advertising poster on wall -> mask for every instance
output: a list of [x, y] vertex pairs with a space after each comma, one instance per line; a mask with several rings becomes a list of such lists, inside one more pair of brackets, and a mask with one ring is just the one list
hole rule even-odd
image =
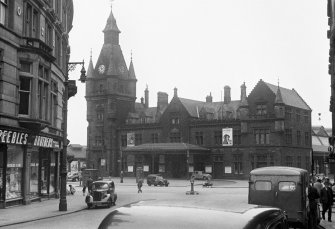
[[223, 128], [222, 131], [222, 145], [225, 146], [232, 146], [233, 144], [233, 129], [231, 128]]
[[131, 133], [127, 133], [127, 147], [135, 146], [135, 133], [133, 132], [129, 132]]

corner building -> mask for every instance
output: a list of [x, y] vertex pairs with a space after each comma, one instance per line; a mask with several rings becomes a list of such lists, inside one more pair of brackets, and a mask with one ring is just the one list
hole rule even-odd
[[[224, 90], [224, 101], [214, 102], [210, 93], [203, 102], [179, 97], [177, 88], [175, 88], [173, 97], [170, 102], [166, 92], [157, 92], [157, 104], [154, 108], [149, 106], [149, 88], [145, 89], [141, 102], [136, 102], [136, 77], [132, 60], [127, 68], [119, 43], [119, 30], [112, 12], [111, 12], [104, 30], [104, 43], [95, 67], [91, 61], [89, 67], [86, 87], [88, 131], [88, 168], [99, 168], [102, 176], [118, 176], [122, 170], [126, 176], [135, 176], [139, 170], [146, 175], [150, 173], [159, 173], [172, 178], [186, 178], [194, 171], [204, 171], [212, 174], [214, 178], [247, 178], [250, 171], [255, 168], [274, 165], [282, 165], [298, 167], [310, 170], [311, 138], [311, 109], [295, 90], [288, 89], [259, 80], [248, 96], [245, 83], [241, 85], [241, 95], [239, 100], [231, 100], [231, 87], [225, 86]], [[230, 133], [229, 143], [224, 145], [224, 141], [226, 130]]]
[[73, 11], [73, 0], [0, 0], [0, 90], [1, 94], [0, 101], [0, 208], [21, 204], [26, 204], [46, 198], [59, 197], [59, 165], [63, 131], [62, 125], [63, 119], [63, 95], [68, 49], [68, 34], [72, 27]]

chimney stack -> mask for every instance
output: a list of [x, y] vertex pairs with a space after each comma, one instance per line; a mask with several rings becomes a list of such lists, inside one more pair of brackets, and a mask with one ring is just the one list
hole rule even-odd
[[230, 90], [231, 90], [229, 86], [225, 86], [224, 89], [224, 104], [227, 104], [231, 102], [231, 97]]
[[206, 96], [206, 103], [212, 103], [213, 99], [211, 94], [211, 92], [209, 96]]
[[145, 105], [144, 103], [145, 108], [148, 108], [149, 106], [149, 95], [148, 86], [146, 86], [145, 93]]
[[158, 92], [157, 95], [157, 109], [160, 110], [168, 105], [168, 94], [164, 92]]

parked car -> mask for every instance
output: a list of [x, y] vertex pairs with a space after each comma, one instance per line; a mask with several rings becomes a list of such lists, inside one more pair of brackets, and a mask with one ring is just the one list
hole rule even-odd
[[147, 183], [150, 187], [151, 185], [158, 186], [166, 186], [166, 188], [169, 184], [169, 181], [168, 180], [163, 178], [162, 175], [158, 174], [149, 174], [147, 177]]
[[280, 208], [264, 207], [259, 207], [256, 205], [252, 205], [244, 204], [243, 207], [239, 208], [234, 207], [234, 210], [217, 209], [193, 206], [184, 206], [179, 204], [167, 203], [163, 204], [147, 201], [142, 201], [139, 203], [128, 205], [117, 209], [108, 214], [99, 225], [98, 229], [117, 228], [132, 228], [136, 226], [137, 229], [142, 229], [159, 228], [163, 229], [168, 228], [182, 228], [186, 229], [190, 228], [217, 228], [250, 229], [288, 229], [286, 214]]
[[105, 206], [110, 207], [115, 204], [115, 203], [117, 199], [117, 194], [115, 191], [115, 185], [113, 181], [109, 181], [99, 180], [101, 181], [97, 181], [93, 182], [92, 187], [92, 191], [86, 196], [85, 201], [88, 207], [88, 208], [92, 208], [96, 206]]
[[192, 175], [193, 177], [194, 175], [194, 179], [201, 180], [211, 179], [211, 175], [207, 173], [205, 173], [202, 171], [194, 171]]
[[81, 177], [81, 172], [75, 172], [75, 173], [68, 175], [67, 180], [70, 181], [74, 181], [72, 182], [79, 181], [80, 180], [82, 176]]

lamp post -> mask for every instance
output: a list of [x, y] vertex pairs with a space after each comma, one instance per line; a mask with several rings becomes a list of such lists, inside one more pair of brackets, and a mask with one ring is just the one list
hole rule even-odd
[[67, 118], [68, 108], [67, 110], [68, 103], [68, 99], [73, 96], [77, 93], [77, 89], [75, 80], [69, 80], [69, 71], [73, 71], [77, 65], [82, 65], [80, 80], [84, 84], [86, 80], [86, 71], [84, 67], [84, 60], [81, 62], [69, 62], [69, 50], [66, 57], [66, 74], [64, 84], [65, 88], [64, 92], [63, 119], [63, 150], [61, 151], [60, 164], [61, 168], [60, 169], [61, 183], [60, 190], [60, 194], [59, 211], [67, 211], [66, 188], [67, 166], [67, 147], [68, 143], [67, 136]]

